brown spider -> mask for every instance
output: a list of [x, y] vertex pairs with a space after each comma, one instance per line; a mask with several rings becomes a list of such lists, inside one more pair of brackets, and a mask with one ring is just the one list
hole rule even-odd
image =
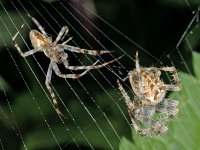
[[[45, 55], [50, 59], [50, 63], [47, 71], [45, 84], [51, 95], [55, 109], [57, 113], [65, 118], [66, 118], [61, 112], [58, 107], [58, 104], [56, 98], [55, 93], [51, 85], [52, 70], [53, 71], [54, 69], [55, 74], [60, 77], [63, 78], [72, 78], [74, 79], [79, 78], [86, 74], [86, 73], [92, 69], [95, 69], [100, 68], [112, 63], [117, 60], [121, 58], [121, 57], [118, 58], [114, 60], [104, 63], [100, 65], [96, 65], [98, 61], [97, 61], [90, 66], [70, 66], [68, 60], [68, 54], [63, 50], [67, 50], [73, 52], [86, 54], [93, 55], [99, 55], [107, 53], [110, 53], [110, 51], [98, 51], [94, 50], [80, 49], [80, 48], [68, 45], [66, 44], [72, 39], [70, 38], [60, 44], [57, 43], [66, 36], [69, 30], [67, 26], [62, 27], [54, 42], [53, 40], [52, 42], [52, 38], [48, 36], [44, 29], [36, 19], [32, 17], [28, 14], [28, 15], [36, 25], [40, 31], [40, 32], [36, 30], [31, 30], [29, 34], [30, 38], [33, 48], [32, 50], [26, 52], [22, 52], [16, 41], [17, 36], [19, 35], [19, 31], [13, 36], [12, 40], [15, 46], [19, 53], [22, 57], [26, 57], [31, 55], [37, 52], [44, 52]], [[73, 70], [86, 70], [79, 74], [62, 74], [59, 69], [57, 64], [62, 64], [64, 65], [66, 69]], [[21, 29], [25, 26], [22, 24]]]
[[[123, 96], [125, 100], [132, 123], [133, 126], [137, 134], [142, 136], [149, 137], [160, 135], [167, 132], [168, 128], [165, 126], [165, 122], [175, 118], [179, 110], [178, 109], [179, 102], [175, 100], [167, 99], [165, 97], [167, 91], [179, 91], [181, 88], [181, 86], [176, 69], [173, 67], [168, 67], [154, 68], [156, 67], [143, 68], [139, 66], [138, 53], [137, 51], [135, 61], [136, 69], [130, 71], [128, 75], [130, 83], [135, 94], [133, 101], [132, 102], [130, 98], [118, 80], [117, 81], [119, 89]], [[166, 84], [160, 79], [161, 71], [167, 71], [172, 73], [173, 75], [174, 84]]]

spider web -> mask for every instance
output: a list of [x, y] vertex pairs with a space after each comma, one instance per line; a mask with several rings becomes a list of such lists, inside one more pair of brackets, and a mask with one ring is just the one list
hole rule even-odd
[[[142, 30], [137, 31], [137, 25], [134, 33], [125, 32], [125, 34], [109, 23], [109, 16], [106, 20], [98, 14], [93, 1], [58, 1], [54, 3], [39, 1], [31, 1], [23, 2], [20, 0], [7, 2], [0, 1], [1, 12], [0, 19], [1, 28], [0, 37], [0, 50], [2, 62], [0, 75], [1, 105], [1, 115], [2, 129], [5, 129], [0, 136], [0, 144], [2, 149], [114, 149], [156, 149], [158, 145], [163, 145], [168, 149], [172, 149], [174, 145], [172, 141], [180, 138], [178, 148], [187, 149], [191, 146], [195, 149], [198, 145], [189, 137], [199, 129], [196, 129], [199, 124], [195, 124], [199, 119], [198, 104], [185, 83], [185, 76], [181, 73], [184, 91], [188, 95], [180, 94], [175, 92], [169, 96], [180, 101], [183, 100], [180, 109], [180, 117], [169, 124], [169, 132], [162, 137], [147, 139], [141, 138], [131, 132], [132, 127], [123, 98], [117, 87], [116, 80], [119, 79], [123, 84], [130, 96], [133, 96], [129, 82], [123, 80], [127, 75], [128, 71], [134, 69], [134, 56], [136, 51], [139, 51], [140, 64], [147, 67], [153, 64], [156, 66], [175, 66], [183, 72], [187, 72], [189, 83], [196, 85], [198, 78], [193, 77], [198, 74], [198, 69], [192, 69], [192, 59], [188, 58], [190, 54], [197, 57], [193, 50], [198, 50], [198, 38], [199, 8], [192, 7], [193, 2], [187, 1], [181, 3], [186, 9], [189, 15], [183, 18], [184, 22], [184, 26], [181, 24], [182, 29], [171, 42], [159, 41], [157, 43], [161, 42], [163, 51], [154, 51], [150, 49], [158, 49], [158, 44], [143, 49], [141, 37], [137, 36]], [[113, 53], [96, 57], [80, 54], [69, 53], [69, 61], [70, 65], [90, 65], [98, 59], [102, 63], [118, 57], [121, 55], [125, 55], [122, 59], [110, 65], [100, 69], [91, 70], [88, 74], [81, 78], [76, 80], [70, 79], [61, 79], [54, 74], [52, 78], [52, 83], [61, 110], [68, 118], [65, 120], [57, 115], [49, 93], [45, 86], [45, 79], [49, 61], [42, 53], [32, 55], [24, 59], [18, 54], [11, 41], [12, 37], [24, 22], [25, 26], [20, 32], [20, 36], [16, 39], [22, 50], [27, 51], [32, 49], [28, 35], [28, 31], [32, 29], [37, 29], [32, 22], [27, 16], [28, 13], [37, 19], [48, 34], [50, 36], [55, 39], [60, 29], [66, 24], [69, 28], [69, 37], [73, 37], [69, 44], [75, 46], [88, 49], [107, 50], [114, 50]], [[186, 108], [185, 104], [192, 108], [193, 113], [189, 110], [182, 114]], [[165, 73], [163, 78], [170, 82], [171, 77]], [[189, 125], [194, 128], [190, 134], [187, 130]], [[162, 36], [174, 36], [163, 31]], [[61, 70], [65, 73], [72, 73], [67, 71], [61, 67]], [[183, 143], [185, 138], [188, 139], [187, 143]], [[175, 19], [179, 14], [174, 15]], [[184, 119], [191, 123], [184, 122]], [[176, 132], [177, 127], [181, 128]], [[172, 44], [167, 47], [168, 43]], [[196, 122], [192, 121], [196, 118]], [[140, 26], [141, 29], [145, 26]]]

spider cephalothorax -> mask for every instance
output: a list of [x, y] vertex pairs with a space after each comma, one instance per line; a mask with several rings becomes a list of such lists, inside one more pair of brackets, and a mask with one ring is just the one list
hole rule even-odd
[[[167, 131], [167, 127], [165, 126], [165, 122], [175, 118], [177, 115], [179, 102], [175, 100], [166, 99], [165, 96], [167, 91], [179, 91], [181, 86], [176, 69], [173, 67], [163, 67], [159, 68], [153, 67], [145, 68], [139, 66], [138, 53], [136, 53], [136, 68], [128, 73], [130, 83], [135, 94], [133, 101], [127, 94], [122, 86], [118, 80], [117, 82], [120, 90], [125, 100], [132, 123], [135, 129], [137, 134], [149, 137], [157, 135], [161, 135]], [[173, 74], [173, 79], [175, 83], [173, 84], [166, 84], [160, 79], [161, 71], [167, 71]], [[153, 117], [155, 113], [158, 113], [157, 117]]]
[[[51, 85], [51, 78], [53, 70], [56, 74], [56, 75], [62, 78], [71, 78], [75, 79], [81, 77], [86, 74], [86, 73], [92, 69], [97, 69], [105, 66], [112, 63], [117, 60], [121, 58], [121, 57], [118, 58], [108, 62], [99, 65], [95, 65], [99, 62], [97, 61], [90, 66], [70, 66], [68, 60], [68, 55], [65, 51], [65, 50], [73, 52], [86, 54], [93, 55], [99, 55], [107, 53], [110, 53], [110, 51], [104, 50], [99, 51], [95, 50], [89, 50], [67, 45], [67, 42], [71, 40], [71, 38], [59, 44], [57, 43], [66, 36], [68, 32], [69, 31], [67, 26], [62, 27], [55, 40], [56, 41], [52, 41], [52, 38], [48, 36], [44, 29], [43, 28], [36, 19], [28, 15], [36, 25], [40, 31], [40, 32], [36, 30], [31, 30], [29, 34], [30, 38], [33, 48], [32, 50], [25, 52], [22, 51], [15, 40], [19, 34], [19, 30], [13, 37], [12, 40], [14, 44], [14, 45], [22, 57], [26, 57], [31, 55], [37, 52], [44, 52], [44, 53], [50, 60], [48, 71], [47, 70], [45, 85], [46, 83], [47, 88], [51, 94], [55, 108], [56, 112], [60, 115], [64, 117], [66, 117], [59, 111], [58, 106], [55, 94], [53, 89]], [[61, 64], [62, 63], [66, 69], [73, 70], [86, 70], [81, 73], [79, 74], [62, 74], [57, 64]], [[23, 28], [24, 24], [20, 27]]]

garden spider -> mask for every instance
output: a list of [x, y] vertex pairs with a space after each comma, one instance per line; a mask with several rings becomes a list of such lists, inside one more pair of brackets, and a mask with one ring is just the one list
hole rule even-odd
[[[143, 68], [139, 66], [138, 52], [136, 52], [136, 58], [135, 63], [136, 67], [134, 70], [130, 71], [128, 75], [130, 83], [135, 94], [133, 101], [132, 101], [118, 80], [117, 81], [118, 86], [120, 91], [124, 97], [133, 126], [137, 134], [142, 136], [149, 137], [160, 135], [167, 132], [168, 128], [165, 126], [165, 122], [175, 118], [177, 115], [179, 110], [178, 109], [179, 102], [175, 100], [167, 99], [165, 97], [167, 91], [179, 91], [181, 88], [181, 86], [176, 69], [173, 67], [168, 67], [154, 68], [156, 67]], [[160, 79], [161, 71], [166, 71], [172, 73], [173, 75], [174, 84], [166, 84]]]
[[[68, 60], [68, 54], [63, 50], [67, 50], [73, 52], [86, 54], [93, 55], [99, 55], [107, 53], [110, 53], [110, 51], [102, 50], [103, 51], [91, 50], [83, 49], [76, 47], [68, 45], [66, 44], [72, 39], [70, 38], [60, 44], [57, 43], [66, 36], [69, 30], [67, 26], [62, 27], [55, 40], [56, 41], [52, 41], [52, 38], [48, 36], [44, 29], [43, 28], [37, 20], [28, 14], [28, 15], [36, 25], [40, 31], [40, 32], [36, 30], [31, 30], [29, 34], [31, 42], [33, 49], [26, 52], [22, 52], [16, 41], [17, 36], [19, 35], [20, 31], [19, 31], [13, 36], [12, 40], [15, 46], [19, 53], [22, 57], [26, 57], [31, 55], [37, 52], [44, 52], [45, 55], [50, 59], [50, 63], [47, 71], [45, 84], [51, 95], [56, 112], [61, 116], [65, 118], [66, 118], [61, 112], [58, 107], [58, 105], [54, 91], [51, 84], [52, 71], [54, 70], [55, 74], [59, 77], [64, 78], [71, 78], [76, 79], [81, 77], [86, 74], [86, 73], [92, 69], [95, 69], [103, 67], [116, 61], [122, 57], [122, 56], [118, 58], [100, 65], [96, 65], [98, 61], [97, 61], [90, 66], [70, 66]], [[60, 70], [59, 69], [57, 64], [63, 64], [66, 69], [73, 70], [86, 70], [81, 73], [79, 74], [62, 74]], [[21, 29], [25, 26], [22, 24]]]

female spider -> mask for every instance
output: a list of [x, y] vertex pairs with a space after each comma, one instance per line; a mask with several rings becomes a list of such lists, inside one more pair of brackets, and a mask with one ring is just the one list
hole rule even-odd
[[[51, 95], [56, 112], [63, 117], [66, 118], [61, 112], [58, 107], [58, 105], [54, 91], [51, 84], [52, 71], [54, 71], [57, 76], [63, 78], [71, 78], [76, 79], [81, 77], [86, 74], [86, 73], [92, 69], [95, 69], [103, 67], [114, 62], [121, 58], [121, 57], [118, 58], [100, 65], [96, 65], [98, 61], [97, 61], [90, 66], [70, 66], [68, 60], [68, 54], [64, 51], [67, 50], [73, 52], [86, 54], [93, 55], [99, 55], [107, 53], [110, 53], [110, 51], [103, 50], [99, 51], [95, 50], [91, 50], [83, 49], [76, 47], [68, 45], [67, 44], [71, 39], [71, 38], [59, 44], [57, 43], [66, 36], [69, 30], [67, 26], [62, 27], [55, 40], [56, 41], [52, 41], [52, 38], [48, 36], [44, 29], [43, 28], [37, 20], [28, 14], [28, 15], [36, 25], [38, 27], [39, 31], [35, 30], [31, 30], [29, 34], [29, 35], [33, 49], [29, 51], [25, 52], [22, 51], [16, 41], [17, 36], [19, 35], [19, 31], [13, 36], [12, 40], [15, 46], [19, 53], [22, 57], [26, 57], [32, 55], [37, 52], [44, 52], [45, 55], [50, 59], [50, 63], [47, 71], [45, 84]], [[59, 69], [57, 64], [63, 64], [66, 69], [73, 70], [86, 70], [81, 73], [79, 74], [62, 74], [60, 70]], [[21, 29], [25, 26], [22, 24]]]
[[[158, 68], [154, 67], [144, 68], [139, 65], [138, 53], [137, 51], [135, 63], [136, 67], [134, 70], [130, 71], [128, 75], [130, 83], [135, 94], [134, 98], [132, 101], [118, 80], [117, 81], [118, 86], [120, 91], [124, 97], [133, 126], [137, 134], [148, 137], [164, 134], [168, 129], [165, 125], [165, 122], [175, 118], [179, 110], [178, 109], [179, 102], [178, 101], [165, 98], [166, 92], [169, 91], [179, 91], [181, 86], [176, 69], [173, 67], [164, 67]], [[167, 71], [173, 73], [174, 84], [166, 84], [160, 79], [161, 71]], [[156, 117], [154, 116], [155, 112], [157, 114]]]

